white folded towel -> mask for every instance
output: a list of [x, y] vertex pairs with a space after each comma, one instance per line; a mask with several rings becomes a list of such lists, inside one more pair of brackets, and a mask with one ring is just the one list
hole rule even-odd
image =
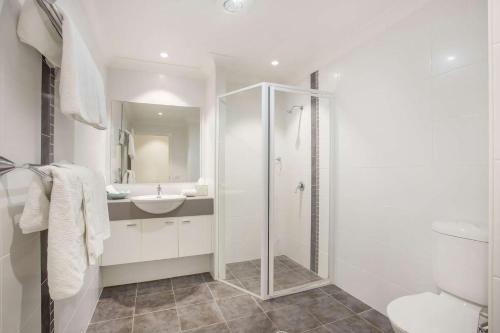
[[106, 192], [105, 187], [104, 177], [96, 172], [81, 166], [69, 164], [58, 165], [58, 166], [69, 169], [76, 174], [82, 184], [83, 192], [83, 208], [85, 223], [87, 252], [88, 256], [89, 264], [93, 265], [97, 264], [98, 258], [103, 252], [103, 241], [110, 237], [110, 230], [109, 217]]
[[122, 183], [125, 184], [134, 184], [135, 182], [135, 172], [132, 170], [127, 170], [123, 175], [122, 179]]
[[33, 47], [46, 57], [47, 60], [54, 66], [60, 67], [61, 63], [62, 45], [62, 40], [52, 25], [48, 17], [47, 16], [34, 0], [26, 0], [21, 11], [18, 22], [17, 33], [21, 41]]
[[183, 189], [181, 192], [181, 194], [187, 197], [193, 197], [197, 195], [197, 191], [194, 189]]
[[[48, 189], [40, 177], [36, 176], [33, 180], [29, 187], [25, 204], [19, 223], [19, 226], [24, 234], [45, 230], [48, 228], [49, 206]], [[45, 167], [40, 169], [45, 172], [49, 172], [48, 168]]]
[[52, 176], [52, 187], [50, 195], [50, 203], [48, 203], [47, 195], [39, 181], [35, 180], [29, 190], [27, 200], [20, 223], [23, 232], [43, 230], [48, 225], [48, 236], [47, 263], [49, 288], [52, 299], [59, 300], [73, 296], [78, 293], [83, 284], [86, 268], [90, 265], [97, 264], [97, 260], [103, 251], [103, 241], [110, 236], [110, 229], [106, 195], [104, 181], [104, 177], [86, 168], [74, 165], [62, 164], [41, 167], [42, 171]]
[[82, 184], [77, 174], [66, 168], [51, 167], [51, 173], [53, 180], [50, 203], [47, 260], [48, 283], [51, 299], [58, 300], [73, 296], [78, 293], [84, 282], [85, 272], [88, 266], [88, 259], [85, 241], [85, 222], [82, 208], [83, 196]]
[[133, 129], [132, 129], [128, 136], [128, 154], [131, 159], [134, 159], [135, 157], [135, 133]]
[[90, 52], [69, 16], [65, 14], [63, 22], [63, 46], [60, 79], [60, 105], [62, 113], [76, 120], [87, 124], [98, 129], [107, 129], [106, 103], [104, 85], [103, 80]]

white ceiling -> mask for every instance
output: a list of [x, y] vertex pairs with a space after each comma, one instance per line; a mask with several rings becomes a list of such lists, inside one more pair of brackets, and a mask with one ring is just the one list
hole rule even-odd
[[[85, 0], [84, 6], [96, 33], [103, 53], [112, 63], [127, 60], [163, 63], [200, 69], [212, 55], [218, 62], [229, 68], [231, 73], [247, 73], [269, 80], [286, 82], [305, 75], [344, 51], [366, 35], [384, 27], [422, 5], [426, 0], [255, 0], [248, 12], [235, 15], [225, 13], [215, 0]], [[158, 55], [163, 51], [169, 52], [169, 59], [163, 59]], [[272, 68], [270, 61], [277, 58], [281, 64]]]
[[125, 114], [130, 125], [134, 126], [134, 124], [149, 124], [175, 126], [185, 126], [190, 123], [199, 123], [200, 113], [200, 109], [193, 107], [186, 107], [139, 103], [125, 102], [124, 105]]

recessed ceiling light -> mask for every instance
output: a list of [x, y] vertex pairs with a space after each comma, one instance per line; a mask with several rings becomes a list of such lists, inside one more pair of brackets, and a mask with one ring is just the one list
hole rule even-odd
[[448, 56], [447, 59], [449, 61], [453, 61], [457, 58], [454, 56]]
[[162, 112], [158, 112], [158, 115], [161, 116], [164, 114]]
[[273, 60], [271, 63], [272, 66], [278, 66], [280, 64], [278, 60]]
[[235, 13], [243, 11], [247, 6], [248, 4], [248, 0], [223, 0], [222, 4], [225, 11], [229, 13]]
[[160, 55], [160, 57], [164, 58], [168, 58], [168, 53], [164, 52], [161, 52]]

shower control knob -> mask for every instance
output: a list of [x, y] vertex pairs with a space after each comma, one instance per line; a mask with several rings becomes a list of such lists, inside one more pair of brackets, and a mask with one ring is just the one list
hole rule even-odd
[[297, 186], [295, 190], [295, 194], [296, 193], [299, 191], [303, 192], [305, 189], [305, 184], [301, 181], [300, 181]]

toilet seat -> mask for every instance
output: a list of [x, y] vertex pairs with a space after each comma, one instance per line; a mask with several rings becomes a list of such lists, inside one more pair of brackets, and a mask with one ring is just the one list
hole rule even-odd
[[395, 300], [390, 303], [387, 308], [388, 316], [392, 323], [403, 332], [412, 333], [477, 333], [479, 314], [481, 310], [479, 306], [471, 304], [445, 293], [437, 294], [426, 292], [425, 293], [402, 297]]

